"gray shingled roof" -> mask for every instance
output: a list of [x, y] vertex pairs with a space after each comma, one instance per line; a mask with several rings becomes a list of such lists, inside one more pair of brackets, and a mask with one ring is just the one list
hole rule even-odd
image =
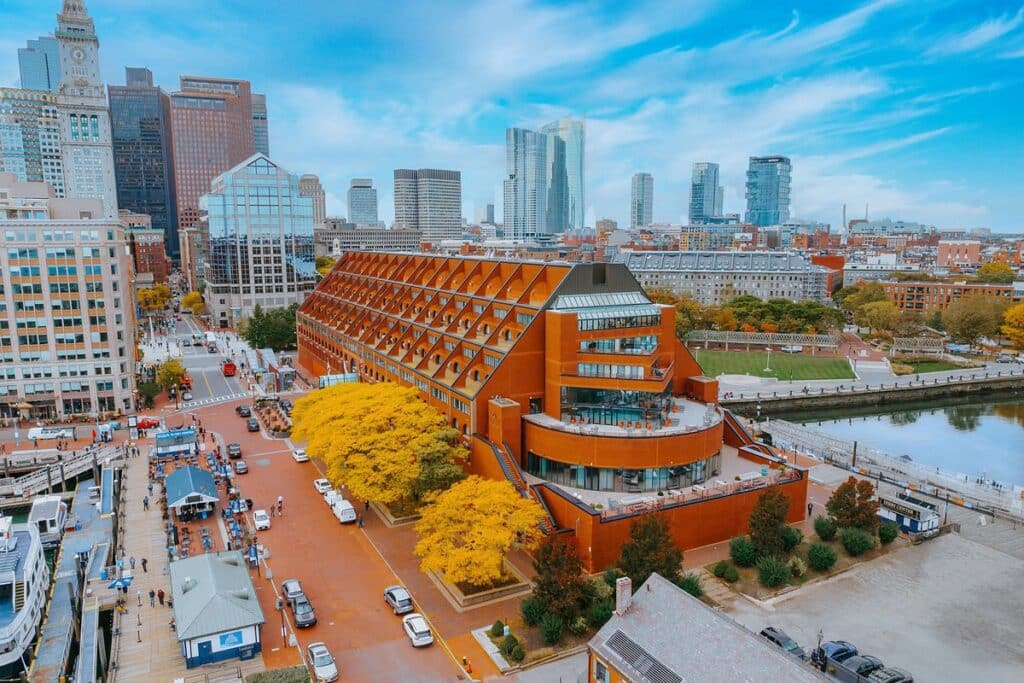
[[174, 602], [174, 615], [179, 641], [230, 631], [266, 622], [243, 557], [239, 551], [227, 551], [218, 553], [208, 553], [170, 563], [171, 594]]
[[802, 255], [788, 252], [721, 252], [699, 251], [622, 251], [613, 258], [614, 262], [624, 263], [630, 270], [689, 271], [724, 271], [777, 272], [825, 270], [820, 266], [815, 265]]
[[204, 496], [207, 502], [220, 500], [212, 473], [208, 471], [195, 466], [190, 465], [179, 469], [165, 478], [165, 487], [169, 507], [173, 508], [183, 504], [186, 497], [196, 494]]
[[589, 642], [590, 649], [600, 658], [625, 675], [628, 680], [640, 683], [702, 683], [706, 681], [728, 681], [738, 683], [820, 683], [827, 679], [818, 672], [690, 595], [659, 575], [654, 573], [632, 597], [631, 605], [623, 616], [614, 615]]

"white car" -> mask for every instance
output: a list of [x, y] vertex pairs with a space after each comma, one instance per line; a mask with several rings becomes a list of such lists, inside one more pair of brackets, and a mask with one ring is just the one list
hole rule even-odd
[[430, 646], [434, 641], [431, 631], [424, 617], [417, 613], [412, 613], [402, 618], [403, 629], [414, 647]]
[[299, 463], [308, 462], [310, 459], [305, 450], [306, 449], [297, 449], [292, 452], [292, 456], [295, 462]]
[[308, 655], [313, 668], [315, 679], [320, 682], [330, 682], [338, 680], [339, 674], [336, 663], [325, 644], [322, 642], [317, 642], [309, 645], [307, 649]]
[[191, 392], [189, 391], [185, 391], [182, 395], [182, 400], [185, 401], [189, 401], [193, 400], [193, 396]]
[[321, 478], [314, 481], [314, 486], [317, 492], [322, 495], [331, 490], [332, 490], [332, 486], [331, 482], [327, 479]]
[[254, 510], [253, 516], [255, 527], [257, 531], [268, 530], [271, 528], [271, 523], [270, 518], [266, 510], [262, 509]]

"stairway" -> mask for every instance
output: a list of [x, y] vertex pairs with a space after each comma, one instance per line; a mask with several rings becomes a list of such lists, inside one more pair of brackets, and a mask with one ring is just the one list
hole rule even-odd
[[500, 444], [491, 444], [494, 453], [503, 472], [522, 497], [533, 500], [539, 504], [545, 513], [544, 518], [540, 521], [539, 526], [544, 536], [557, 532], [557, 525], [548, 507], [540, 494], [526, 480], [507, 442]]
[[706, 568], [702, 568], [698, 571], [705, 595], [720, 606], [725, 607], [729, 606], [736, 597], [736, 593], [723, 581], [714, 577]]

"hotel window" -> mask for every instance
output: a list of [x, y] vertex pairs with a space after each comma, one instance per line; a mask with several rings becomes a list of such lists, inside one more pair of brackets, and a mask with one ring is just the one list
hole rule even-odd
[[594, 659], [594, 678], [597, 683], [610, 683], [610, 678], [608, 669], [600, 660]]

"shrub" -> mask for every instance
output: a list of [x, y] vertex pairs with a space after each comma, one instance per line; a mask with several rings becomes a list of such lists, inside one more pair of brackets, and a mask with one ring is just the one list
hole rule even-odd
[[546, 612], [545, 608], [541, 601], [532, 596], [523, 601], [521, 605], [521, 612], [525, 623], [529, 626], [537, 626], [541, 621]]
[[590, 601], [587, 603], [592, 605], [595, 601], [599, 601], [609, 599], [614, 595], [614, 589], [610, 586], [601, 578], [597, 578], [590, 582]]
[[807, 568], [803, 560], [798, 557], [794, 557], [789, 560], [788, 565], [792, 576], [798, 578], [802, 576], [806, 573]]
[[837, 562], [837, 556], [835, 550], [830, 546], [823, 543], [816, 543], [811, 545], [808, 551], [808, 563], [811, 568], [817, 571], [823, 572], [828, 570]]
[[803, 540], [803, 532], [794, 527], [786, 526], [782, 532], [782, 538], [784, 551], [788, 553], [797, 547]]
[[504, 636], [504, 623], [500, 620], [496, 620], [492, 626], [490, 630], [490, 635], [495, 638]]
[[874, 547], [874, 541], [871, 535], [861, 529], [849, 528], [841, 530], [840, 537], [840, 541], [846, 551], [850, 556], [855, 557], [859, 556]]
[[521, 644], [517, 644], [508, 655], [507, 659], [514, 663], [522, 662], [525, 657], [525, 651]]
[[754, 565], [757, 559], [756, 550], [748, 537], [744, 536], [734, 537], [730, 542], [730, 556], [732, 560], [737, 566], [744, 567], [750, 567]]
[[514, 635], [510, 635], [504, 638], [499, 647], [499, 650], [504, 657], [508, 658], [514, 649], [515, 648], [520, 646], [518, 639]]
[[729, 566], [730, 566], [728, 562], [724, 560], [717, 562], [713, 569], [713, 575], [718, 578], [723, 578]]
[[578, 616], [572, 620], [569, 625], [569, 631], [576, 636], [582, 636], [587, 632], [588, 628], [587, 620], [582, 616]]
[[614, 589], [616, 584], [617, 579], [622, 575], [619, 570], [613, 567], [609, 567], [603, 572], [602, 576], [605, 584]]
[[691, 572], [680, 577], [677, 584], [680, 588], [695, 597], [701, 597], [704, 593], [700, 577], [696, 572]]
[[776, 587], [786, 583], [790, 575], [790, 570], [786, 562], [772, 556], [765, 556], [756, 561], [756, 565], [758, 573], [758, 577], [761, 584], [770, 588]]
[[837, 529], [835, 522], [830, 516], [820, 515], [815, 518], [814, 523], [815, 532], [822, 541], [831, 541], [835, 536]]
[[730, 583], [734, 583], [739, 580], [739, 572], [735, 566], [729, 565], [726, 569], [723, 577], [726, 581]]
[[545, 614], [541, 620], [540, 627], [542, 639], [545, 644], [550, 646], [558, 643], [562, 637], [564, 628], [564, 624], [563, 620], [560, 616], [551, 614]]
[[600, 629], [611, 617], [614, 610], [614, 606], [612, 600], [602, 600], [591, 605], [587, 612], [587, 620], [591, 627], [595, 629]]
[[890, 363], [890, 369], [893, 374], [899, 376], [914, 374], [915, 370], [913, 366], [901, 363]]
[[889, 522], [881, 525], [878, 530], [879, 539], [883, 545], [887, 545], [893, 541], [898, 535], [900, 530], [897, 524]]

